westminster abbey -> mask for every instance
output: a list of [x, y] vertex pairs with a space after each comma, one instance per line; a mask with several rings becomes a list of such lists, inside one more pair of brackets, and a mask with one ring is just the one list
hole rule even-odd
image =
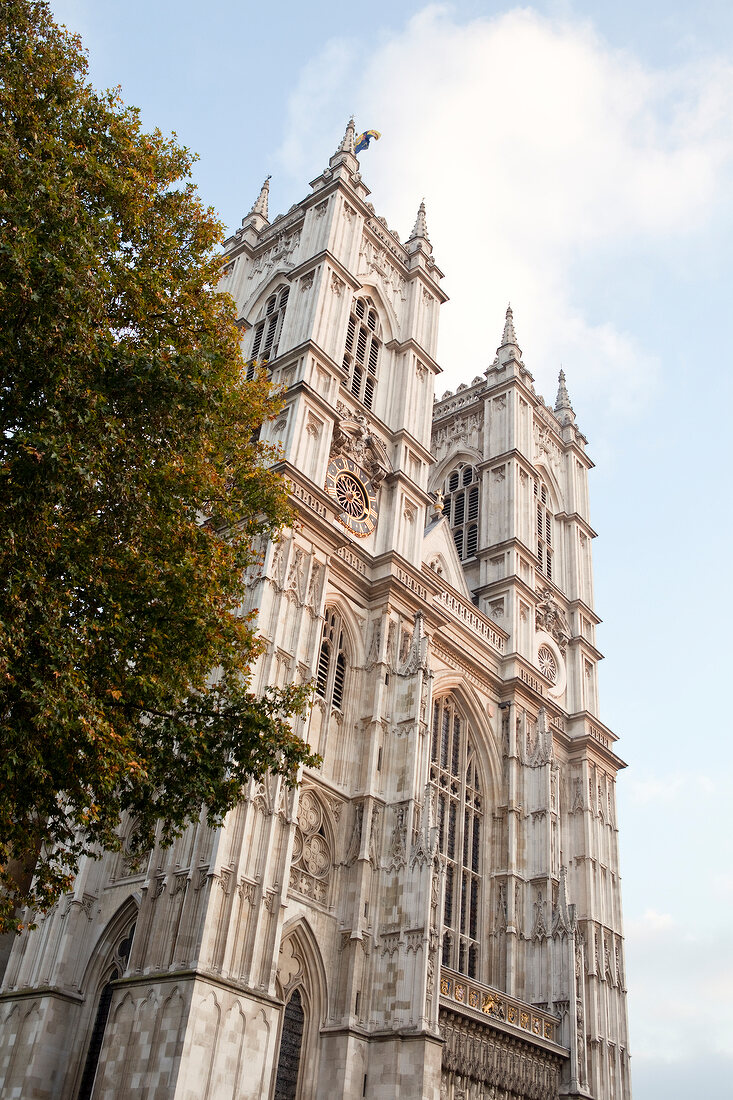
[[267, 185], [226, 246], [223, 286], [238, 304], [245, 358], [264, 361], [285, 395], [284, 409], [262, 432], [279, 445], [299, 522], [277, 542], [263, 547], [263, 566], [247, 578], [244, 612], [256, 608], [265, 650], [257, 661], [255, 686], [314, 681], [315, 702], [299, 730], [323, 761], [290, 790], [275, 776], [251, 782], [221, 828], [209, 828], [204, 812], [168, 850], [155, 850], [141, 869], [121, 852], [83, 863], [72, 891], [12, 947], [0, 996], [0, 1095], [6, 1100], [452, 1100], [627, 1100], [631, 1097], [616, 806], [616, 736], [599, 718], [588, 475], [591, 464], [562, 373], [553, 405], [540, 398], [521, 353], [511, 310], [495, 324], [499, 347], [476, 358], [463, 385], [434, 400], [438, 320], [444, 293], [422, 206], [404, 243], [374, 210], [355, 155], [351, 122], [339, 147], [302, 201], [270, 223]]

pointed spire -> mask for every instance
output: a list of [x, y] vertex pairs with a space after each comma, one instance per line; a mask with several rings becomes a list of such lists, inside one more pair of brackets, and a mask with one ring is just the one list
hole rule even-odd
[[422, 199], [418, 210], [414, 226], [408, 240], [419, 238], [429, 241], [429, 237], [427, 228], [426, 219], [425, 203]]
[[432, 245], [429, 238], [426, 219], [425, 204], [423, 199], [419, 206], [414, 226], [411, 233], [406, 242], [406, 246], [409, 253], [416, 256], [422, 254], [424, 258], [423, 262], [431, 256], [432, 252]]
[[502, 346], [512, 344], [517, 345], [517, 339], [513, 321], [513, 314], [510, 302], [506, 311], [502, 342]]
[[353, 114], [347, 124], [344, 136], [336, 152], [336, 156], [340, 153], [349, 153], [355, 156], [355, 124]]
[[328, 179], [342, 178], [353, 183], [361, 180], [358, 172], [359, 164], [355, 152], [355, 125], [353, 115], [348, 121], [344, 135], [336, 151], [329, 161], [329, 167], [323, 175], [324, 183]]
[[567, 423], [574, 420], [575, 416], [566, 386], [566, 381], [564, 371], [560, 369], [558, 379], [558, 390], [554, 410], [561, 423]]
[[258, 197], [249, 213], [252, 214], [258, 214], [267, 219], [268, 215], [269, 183], [272, 175], [268, 175], [263, 183]]
[[518, 346], [511, 305], [509, 304], [506, 311], [503, 332], [500, 344], [497, 350], [497, 355], [501, 369], [511, 362], [516, 362], [522, 370], [526, 370], [522, 362], [522, 349]]

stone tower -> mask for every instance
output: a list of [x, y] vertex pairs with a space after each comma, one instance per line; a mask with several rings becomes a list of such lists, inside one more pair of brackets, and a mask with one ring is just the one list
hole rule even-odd
[[285, 409], [263, 432], [279, 444], [299, 522], [277, 543], [263, 546], [263, 568], [248, 578], [244, 610], [256, 609], [266, 648], [255, 670], [255, 687], [313, 679], [316, 701], [301, 730], [323, 761], [292, 792], [275, 776], [251, 783], [221, 829], [210, 829], [203, 814], [168, 851], [154, 851], [142, 869], [119, 854], [83, 863], [73, 891], [13, 947], [0, 999], [0, 1092], [10, 1098], [205, 1100], [350, 1098], [552, 1100], [561, 1096], [622, 1100], [630, 1098], [615, 801], [615, 736], [597, 719], [596, 667], [586, 452], [562, 377], [554, 411], [536, 395], [508, 313], [498, 356], [488, 370], [434, 404], [438, 315], [443, 293], [422, 206], [405, 243], [376, 215], [354, 154], [354, 122], [307, 198], [269, 223], [268, 182], [227, 247], [224, 281], [242, 316], [245, 356], [264, 363], [285, 393]]

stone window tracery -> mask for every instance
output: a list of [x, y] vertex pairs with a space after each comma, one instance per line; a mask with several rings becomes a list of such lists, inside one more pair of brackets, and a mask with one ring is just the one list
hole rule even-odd
[[464, 560], [475, 556], [478, 546], [480, 491], [478, 472], [470, 464], [460, 463], [446, 478], [443, 489], [443, 512], [452, 528], [455, 545], [460, 559]]
[[553, 536], [553, 516], [549, 491], [544, 483], [535, 479], [534, 484], [534, 493], [536, 509], [537, 554], [540, 570], [548, 579], [552, 580]]
[[250, 361], [247, 367], [247, 378], [251, 379], [254, 375], [256, 363], [264, 364], [277, 356], [279, 338], [281, 333], [290, 290], [289, 284], [277, 289], [268, 299], [265, 306], [264, 316], [255, 326]]
[[300, 990], [295, 988], [285, 1007], [278, 1060], [274, 1100], [296, 1100], [305, 1018]]
[[343, 706], [347, 669], [347, 657], [345, 641], [345, 634], [341, 618], [335, 609], [327, 607], [324, 623], [316, 675], [316, 694], [340, 712]]
[[119, 938], [112, 956], [104, 975], [105, 980], [99, 994], [95, 1018], [86, 1058], [81, 1082], [76, 1100], [90, 1100], [97, 1073], [97, 1069], [114, 990], [114, 983], [124, 974], [128, 962], [135, 930], [135, 922], [130, 929]]
[[348, 376], [347, 384], [350, 392], [370, 410], [373, 406], [381, 345], [381, 331], [376, 310], [371, 298], [354, 298], [348, 322], [343, 363], [343, 367]]
[[451, 695], [435, 701], [433, 708], [430, 777], [434, 793], [439, 849], [446, 859], [446, 874], [444, 903], [442, 964], [474, 978], [479, 978], [479, 919], [481, 899], [483, 801], [482, 784], [474, 745], [467, 722]]
[[553, 683], [557, 682], [558, 674], [558, 667], [556, 658], [549, 646], [545, 645], [539, 648], [537, 656], [538, 666], [541, 672]]
[[304, 790], [300, 795], [291, 861], [290, 888], [300, 894], [322, 904], [327, 904], [330, 883], [332, 863], [332, 851], [325, 825], [323, 808], [316, 794], [311, 790]]

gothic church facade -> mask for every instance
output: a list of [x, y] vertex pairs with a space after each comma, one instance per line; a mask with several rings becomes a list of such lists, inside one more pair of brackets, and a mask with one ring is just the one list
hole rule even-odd
[[252, 782], [222, 828], [210, 829], [203, 814], [169, 850], [154, 851], [142, 870], [118, 853], [84, 863], [71, 893], [13, 946], [0, 997], [0, 1093], [7, 1100], [315, 1100], [339, 1098], [454, 1100], [630, 1100], [630, 1086], [616, 810], [617, 739], [599, 718], [587, 473], [591, 465], [562, 377], [554, 409], [536, 394], [508, 310], [496, 359], [470, 382], [434, 401], [438, 313], [445, 299], [422, 208], [405, 243], [376, 214], [356, 161], [352, 122], [336, 154], [303, 201], [269, 223], [266, 187], [228, 245], [224, 282], [245, 321], [244, 354], [267, 364], [285, 394], [285, 409], [265, 430], [279, 443], [299, 522], [281, 541], [263, 548], [263, 569], [248, 578], [245, 611], [255, 608], [266, 649], [256, 668], [256, 686], [314, 680], [316, 701], [301, 730], [323, 761], [292, 791], [275, 776]]

